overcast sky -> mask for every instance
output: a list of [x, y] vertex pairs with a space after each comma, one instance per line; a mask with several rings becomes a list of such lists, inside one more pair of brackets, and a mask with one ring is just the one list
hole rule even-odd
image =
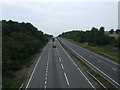
[[54, 0], [46, 0], [42, 1], [42, 0], [32, 2], [34, 1], [32, 0], [29, 1], [23, 0], [27, 2], [20, 2], [19, 0], [15, 1], [16, 0], [11, 0], [11, 3], [9, 0], [5, 0], [1, 2], [0, 7], [0, 14], [2, 11], [2, 19], [6, 20], [10, 20], [22, 22], [29, 22], [31, 23], [40, 30], [41, 30], [46, 33], [51, 34], [55, 36], [62, 33], [63, 32], [73, 30], [89, 30], [93, 27], [95, 27], [99, 28], [102, 26], [104, 26], [106, 30], [115, 29], [119, 28], [118, 27], [118, 4], [117, 0], [112, 0], [108, 1], [108, 0], [105, 2], [105, 0], [101, 2], [93, 0], [85, 0], [85, 2], [77, 0], [61, 0], [63, 1], [58, 0], [57, 2]]

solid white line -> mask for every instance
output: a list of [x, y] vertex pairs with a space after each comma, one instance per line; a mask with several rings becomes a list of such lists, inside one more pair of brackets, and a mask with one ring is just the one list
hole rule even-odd
[[74, 61], [72, 61], [76, 67], [78, 67]]
[[78, 69], [82, 74], [85, 78], [90, 84], [92, 87], [93, 88], [95, 88], [92, 84], [83, 73], [80, 69], [79, 67]]
[[64, 73], [64, 75], [68, 85], [69, 85], [69, 83], [66, 73]]
[[[80, 55], [68, 46], [62, 41], [67, 47], [69, 47], [69, 49], [70, 49], [80, 57], [83, 59], [93, 67], [103, 74], [103, 75], [107, 77], [112, 81], [118, 85], [120, 86], [120, 84], [115, 81], [103, 72], [95, 66], [88, 61]], [[62, 46], [61, 45], [61, 47], [62, 47]]]
[[46, 48], [49, 43], [48, 43], [44, 49], [43, 50], [35, 66], [32, 73], [30, 78], [25, 89], [27, 90], [28, 87], [31, 80], [33, 76], [37, 66], [40, 60], [42, 55], [43, 55], [43, 51], [44, 52]]
[[[58, 42], [64, 51], [70, 59], [73, 63], [74, 62], [70, 56], [69, 56], [65, 50], [61, 45], [59, 42]], [[82, 73], [87, 80], [90, 85], [94, 88], [95, 88], [90, 81], [86, 78], [84, 74]], [[76, 64], [76, 66], [77, 66], [77, 65]]]
[[21, 84], [20, 88], [18, 89], [21, 90], [24, 84]]
[[89, 72], [87, 70], [88, 74], [90, 74], [101, 86], [107, 90], [107, 88], [95, 77]]
[[64, 69], [63, 65], [61, 64], [62, 69]]

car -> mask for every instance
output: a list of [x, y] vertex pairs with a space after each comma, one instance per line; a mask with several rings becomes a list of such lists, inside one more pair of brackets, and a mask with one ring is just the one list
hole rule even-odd
[[53, 45], [53, 48], [56, 48], [56, 45]]
[[52, 39], [53, 43], [55, 40], [53, 37]]

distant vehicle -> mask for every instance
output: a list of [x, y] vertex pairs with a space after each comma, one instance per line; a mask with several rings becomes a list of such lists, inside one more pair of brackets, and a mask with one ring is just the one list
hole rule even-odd
[[55, 38], [52, 38], [53, 43], [55, 40]]
[[54, 43], [53, 48], [56, 48], [56, 45]]

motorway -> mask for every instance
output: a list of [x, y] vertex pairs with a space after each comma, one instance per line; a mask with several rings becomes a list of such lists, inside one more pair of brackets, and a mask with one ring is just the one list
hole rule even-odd
[[99, 71], [106, 77], [116, 84], [119, 85], [120, 85], [120, 65], [114, 62], [113, 61], [101, 56], [90, 51], [75, 44], [73, 44], [73, 43], [66, 40], [62, 38], [59, 38], [60, 42], [61, 40], [62, 42], [63, 43], [68, 47], [75, 53], [79, 56], [83, 58], [84, 58], [84, 60], [90, 64]]
[[[45, 88], [43, 89], [50, 88], [94, 88], [93, 84], [89, 81], [89, 79], [85, 76], [81, 70], [74, 62], [66, 52], [58, 41], [57, 38], [53, 43], [51, 39], [44, 49], [41, 54], [37, 62], [35, 67], [34, 68], [30, 78], [29, 79], [26, 86], [26, 90], [30, 88]], [[56, 48], [53, 48], [53, 44], [57, 45], [56, 46]]]

